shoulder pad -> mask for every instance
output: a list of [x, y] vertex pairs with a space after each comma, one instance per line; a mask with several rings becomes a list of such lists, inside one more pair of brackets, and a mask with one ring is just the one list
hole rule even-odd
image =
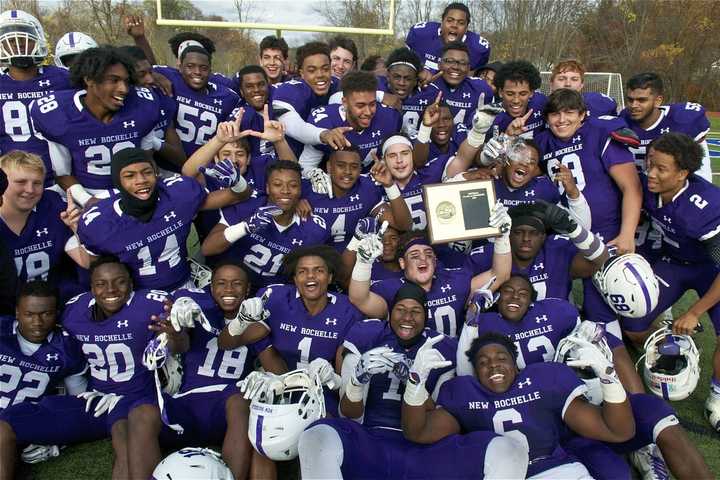
[[689, 124], [701, 119], [706, 120], [706, 113], [705, 109], [701, 104], [692, 102], [686, 102], [684, 103], [679, 103], [671, 104], [669, 110], [669, 116], [674, 122], [682, 124]]

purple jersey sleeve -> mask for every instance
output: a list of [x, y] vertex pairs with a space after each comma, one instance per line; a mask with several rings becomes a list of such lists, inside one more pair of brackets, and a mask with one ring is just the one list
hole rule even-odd
[[613, 98], [607, 95], [596, 92], [584, 92], [583, 96], [588, 112], [588, 116], [596, 117], [609, 116], [617, 116], [617, 103]]

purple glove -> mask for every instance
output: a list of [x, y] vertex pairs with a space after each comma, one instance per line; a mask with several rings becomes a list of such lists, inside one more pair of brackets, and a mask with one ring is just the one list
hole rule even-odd
[[257, 212], [248, 219], [247, 224], [247, 229], [249, 233], [252, 233], [260, 231], [268, 227], [273, 221], [273, 217], [277, 216], [283, 213], [282, 209], [275, 205], [267, 205], [259, 208]]
[[230, 159], [224, 159], [209, 167], [200, 167], [198, 171], [216, 180], [225, 188], [232, 188], [237, 182], [240, 174], [235, 165]]

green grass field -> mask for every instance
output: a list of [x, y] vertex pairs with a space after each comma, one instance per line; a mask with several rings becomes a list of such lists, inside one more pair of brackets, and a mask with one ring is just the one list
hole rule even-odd
[[[696, 391], [688, 400], [673, 403], [683, 424], [705, 458], [715, 476], [720, 479], [720, 434], [711, 430], [703, 415], [703, 405], [708, 393], [708, 388], [712, 371], [711, 361], [715, 343], [715, 333], [706, 314], [702, 320], [705, 330], [694, 337], [702, 354], [702, 371], [701, 380]], [[22, 472], [26, 478], [41, 480], [102, 479], [110, 477], [112, 458], [112, 448], [109, 440], [65, 448], [59, 458], [30, 467], [24, 466]], [[687, 293], [673, 308], [675, 317], [685, 312], [690, 304], [698, 298], [694, 293]], [[711, 131], [720, 132], [720, 118], [711, 118]], [[720, 173], [720, 158], [713, 160], [713, 171]], [[720, 186], [720, 175], [713, 181]], [[710, 149], [720, 152], [720, 146], [716, 147]], [[191, 239], [190, 244], [196, 243]], [[720, 139], [720, 134], [716, 138]]]

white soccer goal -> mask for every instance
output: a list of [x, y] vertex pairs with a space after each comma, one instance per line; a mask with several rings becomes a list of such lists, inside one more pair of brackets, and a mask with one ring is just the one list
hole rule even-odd
[[[599, 72], [586, 72], [584, 76], [584, 85], [583, 92], [598, 92], [612, 97], [616, 102], [621, 111], [625, 106], [624, 99], [624, 87], [621, 73]], [[542, 82], [541, 91], [547, 95], [550, 94], [549, 80], [552, 72], [541, 72]]]

